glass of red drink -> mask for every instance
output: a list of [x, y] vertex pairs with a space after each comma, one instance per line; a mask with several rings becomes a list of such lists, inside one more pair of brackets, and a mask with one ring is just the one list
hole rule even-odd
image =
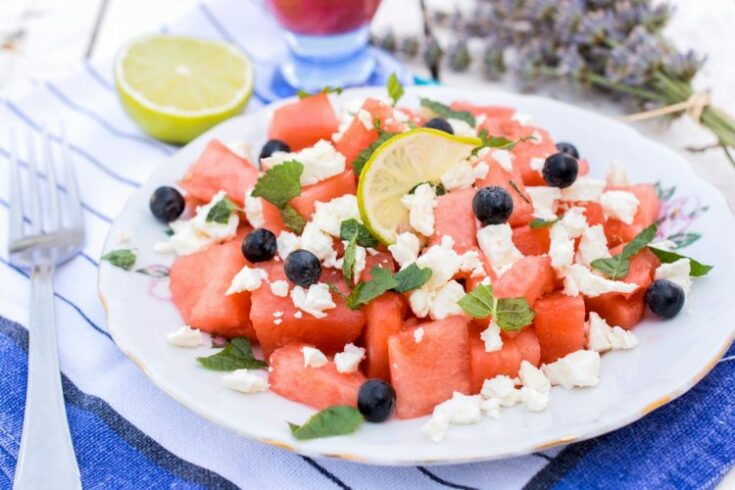
[[369, 78], [375, 66], [375, 60], [368, 49], [369, 25], [380, 3], [380, 0], [265, 0], [266, 6], [285, 30], [290, 55], [281, 66], [281, 73], [288, 83], [294, 87], [308, 91], [318, 90], [325, 86], [347, 86], [361, 84]]

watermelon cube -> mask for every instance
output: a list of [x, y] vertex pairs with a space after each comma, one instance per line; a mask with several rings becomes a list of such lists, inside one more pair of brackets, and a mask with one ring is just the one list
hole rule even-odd
[[316, 94], [297, 101], [284, 104], [274, 110], [268, 133], [268, 139], [278, 139], [288, 144], [292, 151], [297, 151], [307, 147], [312, 146], [320, 140], [331, 140], [332, 134], [338, 131], [339, 123], [327, 94]]
[[465, 111], [477, 116], [483, 115], [488, 119], [510, 120], [516, 110], [510, 107], [498, 106], [479, 106], [466, 101], [453, 101], [450, 106], [454, 111]]
[[485, 380], [493, 378], [500, 375], [506, 375], [513, 378], [517, 376], [522, 358], [521, 354], [513, 338], [504, 333], [500, 334], [504, 344], [500, 350], [488, 353], [485, 349], [485, 343], [480, 337], [480, 330], [474, 329], [470, 335], [469, 343], [470, 349], [470, 377], [471, 393], [479, 393]]
[[638, 199], [640, 203], [637, 211], [632, 223], [628, 225], [614, 218], [609, 219], [605, 225], [605, 232], [610, 246], [629, 242], [639, 233], [644, 229], [654, 223], [658, 218], [661, 206], [656, 190], [651, 184], [639, 184], [618, 189], [631, 191]]
[[521, 297], [525, 298], [529, 305], [533, 305], [540, 296], [553, 290], [557, 282], [555, 272], [551, 265], [551, 259], [547, 256], [526, 256], [514, 263], [493, 285], [495, 295], [499, 298], [512, 298]]
[[534, 303], [535, 317], [533, 325], [541, 348], [541, 363], [551, 363], [568, 354], [584, 348], [586, 335], [585, 328], [585, 304], [582, 296], [568, 296], [559, 291], [540, 298]]
[[513, 242], [520, 252], [527, 256], [538, 255], [542, 255], [548, 253], [550, 246], [550, 227], [531, 228], [529, 224], [522, 226], [513, 228], [512, 235]]
[[501, 187], [507, 191], [513, 200], [513, 211], [508, 221], [511, 226], [522, 226], [528, 224], [532, 219], [533, 207], [531, 203], [530, 197], [526, 192], [521, 175], [520, 170], [515, 166], [510, 174], [488, 155], [484, 159], [489, 164], [490, 169], [486, 177], [479, 182], [479, 186], [497, 186]]
[[407, 308], [406, 301], [402, 295], [396, 293], [388, 292], [369, 303], [365, 308], [365, 313], [367, 321], [364, 333], [364, 340], [366, 351], [366, 375], [370, 378], [378, 378], [390, 382], [390, 371], [388, 351], [388, 339], [393, 335], [400, 333], [403, 325], [403, 317]]
[[316, 201], [327, 202], [335, 198], [348, 194], [356, 194], [357, 187], [355, 175], [351, 168], [342, 173], [312, 185], [303, 187], [300, 195], [292, 199], [290, 203], [302, 217], [309, 220], [315, 209], [315, 205]]
[[434, 210], [435, 223], [434, 234], [431, 238], [430, 245], [435, 245], [440, 243], [443, 236], [448, 235], [454, 240], [454, 249], [461, 254], [472, 248], [477, 246], [476, 231], [476, 219], [471, 205], [475, 194], [475, 189], [466, 189], [451, 192], [437, 197], [437, 206]]

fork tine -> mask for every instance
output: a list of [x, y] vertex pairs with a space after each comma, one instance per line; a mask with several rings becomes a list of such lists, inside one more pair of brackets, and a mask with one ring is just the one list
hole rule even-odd
[[48, 220], [46, 224], [49, 231], [54, 231], [61, 228], [59, 191], [57, 185], [56, 165], [51, 144], [51, 138], [49, 134], [47, 124], [43, 125], [43, 157], [46, 173], [47, 193], [49, 199], [48, 203], [49, 209]]
[[62, 162], [64, 169], [68, 201], [70, 224], [73, 227], [83, 227], [83, 222], [82, 209], [80, 195], [74, 167], [69, 148], [65, 127], [62, 121], [60, 125], [61, 138]]
[[23, 201], [21, 180], [18, 161], [19, 157], [17, 145], [17, 138], [16, 129], [12, 128], [10, 132], [10, 164], [9, 169], [10, 201], [9, 240], [11, 242], [20, 239], [23, 235]]
[[36, 157], [35, 138], [30, 131], [26, 133], [28, 156], [28, 161], [30, 168], [30, 181], [29, 190], [31, 230], [31, 234], [35, 235], [41, 233], [43, 226], [41, 211], [42, 207], [39, 181], [38, 169]]

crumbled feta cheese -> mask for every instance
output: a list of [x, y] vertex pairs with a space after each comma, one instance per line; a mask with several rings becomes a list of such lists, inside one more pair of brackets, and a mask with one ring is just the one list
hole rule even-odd
[[192, 226], [199, 232], [210, 238], [213, 242], [222, 242], [234, 237], [236, 233], [239, 222], [239, 218], [237, 213], [233, 212], [228, 219], [227, 223], [219, 223], [215, 221], [207, 221], [207, 217], [211, 209], [228, 196], [225, 191], [219, 191], [207, 205], [197, 207], [196, 215], [191, 221]]
[[481, 340], [484, 342], [484, 347], [486, 352], [495, 352], [501, 350], [503, 346], [503, 342], [500, 334], [501, 329], [493, 319], [488, 326], [480, 335]]
[[529, 164], [531, 169], [536, 171], [541, 175], [543, 175], [543, 170], [545, 163], [546, 159], [544, 158], [537, 157], [535, 158], [531, 158], [531, 159]]
[[632, 192], [617, 190], [610, 190], [603, 193], [600, 199], [600, 202], [607, 217], [615, 218], [626, 224], [631, 224], [636, 214], [640, 202], [636, 196]]
[[474, 180], [485, 179], [490, 169], [487, 163], [483, 161], [480, 161], [474, 165], [473, 170], [473, 176]]
[[424, 287], [425, 288], [416, 289], [410, 292], [409, 297], [409, 304], [412, 311], [417, 317], [422, 318], [426, 317], [429, 313], [431, 304], [432, 292]]
[[345, 194], [345, 195], [335, 198], [328, 202], [323, 202], [317, 201], [315, 204], [315, 211], [312, 217], [312, 222], [322, 231], [336, 237], [340, 237], [340, 232], [341, 222], [352, 219], [362, 222], [359, 211], [356, 196], [352, 194]]
[[621, 350], [632, 349], [638, 345], [638, 340], [633, 333], [618, 326], [611, 327], [608, 323], [595, 312], [590, 312], [589, 319], [587, 323], [587, 348], [594, 351], [601, 352], [609, 350]]
[[519, 371], [519, 377], [524, 387], [547, 394], [551, 387], [551, 383], [542, 370], [537, 368], [524, 359], [521, 363]]
[[301, 244], [301, 239], [295, 234], [291, 232], [287, 231], [282, 231], [277, 238], [277, 249], [279, 257], [284, 260], [288, 257], [291, 253], [300, 248]]
[[482, 419], [482, 398], [478, 395], [465, 395], [458, 392], [454, 392], [452, 398], [435, 406], [430, 420], [423, 426], [421, 430], [428, 435], [436, 442], [442, 441], [445, 436], [450, 424], [461, 425], [467, 425], [477, 423]]
[[448, 118], [447, 121], [452, 128], [454, 135], [464, 137], [477, 137], [477, 132], [474, 127], [473, 127], [465, 121], [460, 119]]
[[355, 248], [355, 261], [353, 269], [353, 277], [355, 283], [359, 282], [362, 273], [366, 266], [366, 261], [367, 255], [366, 250], [364, 247], [357, 245]]
[[233, 141], [225, 145], [231, 152], [242, 158], [247, 159], [249, 158], [249, 155], [252, 149], [251, 145], [246, 142], [242, 141]]
[[396, 262], [400, 265], [402, 269], [406, 267], [417, 260], [420, 248], [420, 243], [418, 237], [412, 233], [408, 232], [405, 232], [398, 235], [394, 244], [388, 246], [388, 248]]
[[608, 186], [617, 186], [622, 187], [630, 185], [630, 180], [627, 171], [623, 165], [619, 162], [613, 161], [608, 171], [606, 178], [606, 182]]
[[579, 350], [569, 354], [562, 358], [552, 363], [543, 365], [542, 369], [548, 378], [552, 385], [560, 385], [568, 389], [575, 387], [587, 387], [597, 385], [599, 381], [600, 359], [599, 353], [595, 351], [585, 350]]
[[599, 224], [586, 228], [580, 241], [576, 258], [576, 262], [587, 267], [595, 260], [601, 258], [607, 258], [611, 257], [608, 247], [606, 238], [603, 226]]
[[357, 113], [355, 117], [359, 120], [368, 131], [374, 130], [373, 120], [371, 114], [367, 111], [361, 108]]
[[153, 249], [154, 253], [159, 254], [170, 254], [175, 252], [175, 251], [169, 240], [165, 242], [157, 242], [153, 245]]
[[323, 283], [312, 284], [308, 289], [296, 285], [291, 292], [291, 298], [295, 306], [301, 310], [312, 315], [316, 318], [322, 318], [326, 316], [325, 310], [332, 309], [336, 307], [331, 295], [328, 285]]
[[435, 418], [431, 417], [427, 423], [422, 426], [421, 431], [425, 433], [435, 442], [440, 442], [444, 439], [449, 428], [449, 422], [444, 419]]
[[301, 348], [304, 360], [304, 367], [319, 368], [327, 364], [328, 360], [327, 358], [319, 349], [307, 346]]
[[450, 316], [457, 315], [461, 315], [463, 311], [457, 302], [465, 296], [464, 287], [455, 280], [451, 280], [443, 286], [433, 292], [430, 300], [429, 315], [433, 320], [442, 320]]
[[[338, 258], [337, 252], [333, 250], [322, 262], [322, 267], [332, 268], [341, 270], [344, 262], [344, 258]], [[342, 243], [346, 243], [344, 240]]]
[[564, 288], [563, 293], [569, 296], [575, 296], [582, 294], [587, 297], [596, 297], [609, 292], [626, 293], [631, 293], [640, 287], [638, 284], [621, 281], [616, 281], [608, 279], [594, 273], [590, 269], [579, 264], [575, 264], [570, 267], [568, 274], [564, 277]]
[[425, 332], [423, 327], [418, 327], [413, 331], [413, 335], [415, 343], [421, 343], [423, 339]]
[[202, 345], [203, 339], [202, 332], [198, 329], [192, 328], [188, 325], [184, 325], [174, 332], [172, 332], [167, 335], [167, 339], [170, 344], [179, 347], [196, 347]]
[[588, 227], [585, 214], [585, 209], [581, 207], [572, 207], [566, 211], [558, 224], [566, 230], [570, 238], [575, 239], [581, 236]]
[[343, 352], [338, 353], [334, 356], [334, 360], [338, 372], [343, 373], [352, 373], [357, 371], [360, 363], [365, 357], [366, 350], [364, 348], [358, 347], [351, 343], [349, 343], [344, 347]]
[[252, 268], [248, 266], [244, 266], [233, 278], [229, 287], [225, 294], [230, 295], [246, 291], [254, 291], [261, 287], [262, 281], [268, 277], [267, 272], [260, 268]]
[[491, 399], [495, 398], [499, 400], [502, 407], [509, 407], [517, 404], [521, 398], [521, 394], [520, 390], [516, 389], [514, 381], [508, 376], [504, 375], [500, 375], [490, 379], [486, 379], [483, 383], [481, 394], [482, 398]]
[[477, 232], [477, 238], [480, 248], [489, 261], [494, 272], [499, 277], [515, 263], [523, 257], [523, 254], [517, 249], [512, 240], [512, 230], [509, 224], [506, 223], [497, 225], [489, 225], [482, 228]]
[[492, 397], [494, 398], [483, 398], [481, 405], [481, 410], [488, 416], [495, 419], [499, 418], [502, 405], [501, 400], [498, 398]]
[[298, 311], [293, 314], [294, 318], [299, 319], [301, 319], [303, 317], [303, 313], [302, 311]]
[[278, 319], [274, 319], [273, 323], [276, 325], [281, 325], [283, 321], [283, 319], [281, 318], [276, 318]]
[[287, 297], [289, 293], [289, 283], [285, 280], [277, 280], [270, 283], [270, 287], [271, 291], [275, 296], [280, 297]]
[[250, 191], [246, 194], [245, 201], [244, 211], [248, 221], [253, 228], [262, 228], [265, 224], [263, 204], [260, 198], [252, 197], [252, 191]]
[[413, 229], [426, 236], [431, 236], [434, 231], [434, 208], [438, 205], [435, 196], [435, 192], [431, 185], [425, 183], [416, 187], [413, 194], [407, 194], [400, 200], [409, 211], [409, 224]]
[[547, 408], [549, 401], [549, 392], [542, 392], [524, 387], [520, 389], [521, 395], [521, 401], [529, 411], [538, 412], [545, 410]]
[[513, 155], [509, 151], [501, 149], [492, 149], [490, 152], [490, 157], [502, 168], [507, 172], [510, 173], [513, 171], [513, 163], [512, 165]]
[[539, 131], [535, 129], [531, 135], [531, 139], [530, 140], [533, 144], [538, 145], [540, 145], [543, 141], [543, 137]]
[[691, 263], [689, 258], [683, 258], [674, 262], [660, 265], [656, 270], [655, 275], [655, 279], [666, 279], [680, 286], [684, 291], [685, 295], [688, 295], [690, 291], [692, 283], [691, 275]]
[[440, 179], [444, 187], [447, 191], [451, 191], [470, 188], [476, 180], [472, 165], [468, 162], [463, 162], [452, 167], [443, 174]]
[[485, 276], [484, 264], [480, 258], [479, 253], [475, 250], [469, 250], [460, 256], [460, 270], [464, 272], [471, 272], [471, 277], [476, 278]]
[[599, 201], [605, 186], [605, 181], [586, 176], [582, 176], [577, 178], [575, 182], [569, 187], [562, 189], [562, 201]]
[[226, 388], [244, 393], [251, 394], [267, 391], [269, 385], [266, 378], [258, 375], [254, 370], [242, 369], [238, 369], [223, 376], [222, 383]]
[[559, 277], [565, 277], [574, 260], [574, 240], [570, 238], [566, 228], [559, 221], [551, 226], [550, 235], [550, 241], [549, 256], [551, 260], [551, 264]]
[[341, 153], [337, 152], [332, 144], [325, 140], [320, 140], [314, 146], [306, 148], [294, 153], [280, 152], [276, 152], [271, 156], [262, 160], [263, 165], [267, 170], [276, 165], [289, 161], [295, 160], [301, 163], [304, 167], [300, 179], [301, 185], [311, 185], [339, 174], [345, 170], [345, 158]]
[[328, 257], [333, 251], [333, 241], [331, 236], [325, 233], [313, 222], [308, 222], [304, 228], [301, 237], [301, 248], [311, 252], [321, 261]]
[[515, 112], [511, 118], [514, 121], [518, 122], [522, 126], [530, 126], [533, 122], [533, 117], [527, 113]]
[[442, 237], [440, 244], [429, 247], [424, 252], [415, 262], [418, 267], [423, 268], [428, 268], [432, 270], [432, 275], [424, 287], [428, 289], [437, 289], [452, 279], [459, 270], [462, 264], [462, 259], [453, 248], [454, 242], [451, 237], [446, 235]]
[[561, 197], [561, 193], [560, 188], [541, 186], [526, 187], [526, 193], [530, 196], [534, 210], [533, 217], [547, 221], [551, 221], [557, 218], [556, 210], [558, 201]]
[[277, 318], [283, 317], [284, 313], [283, 311], [279, 310], [275, 311], [274, 310], [273, 315], [276, 319]]

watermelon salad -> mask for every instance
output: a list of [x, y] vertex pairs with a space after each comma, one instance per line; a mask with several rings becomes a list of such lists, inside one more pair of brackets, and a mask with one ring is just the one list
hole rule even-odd
[[256, 157], [213, 139], [176, 186], [159, 187], [151, 197], [151, 214], [169, 226], [154, 251], [175, 256], [170, 272], [170, 292], [184, 324], [173, 326], [167, 341], [177, 347], [211, 346], [211, 354], [197, 358], [203, 368], [223, 371], [223, 386], [253, 396], [268, 391], [318, 411], [302, 425], [290, 424], [294, 437], [302, 439], [352, 433], [365, 420], [372, 422], [430, 416], [423, 428], [429, 438], [441, 442], [452, 424], [468, 424], [499, 417], [508, 407], [535, 412], [546, 410], [555, 389], [589, 388], [599, 384], [602, 352], [636, 348], [634, 329], [645, 317], [669, 319], [681, 312], [694, 277], [704, 275], [711, 268], [676, 252], [674, 244], [656, 237], [660, 203], [653, 185], [630, 182], [624, 167], [612, 164], [605, 180], [588, 176], [590, 165], [571, 143], [557, 142], [529, 116], [508, 107], [475, 105], [470, 101], [440, 102], [422, 98], [419, 108], [400, 106], [402, 88], [392, 82], [386, 96], [349, 101], [325, 92], [306, 96], [273, 109], [266, 143]]

